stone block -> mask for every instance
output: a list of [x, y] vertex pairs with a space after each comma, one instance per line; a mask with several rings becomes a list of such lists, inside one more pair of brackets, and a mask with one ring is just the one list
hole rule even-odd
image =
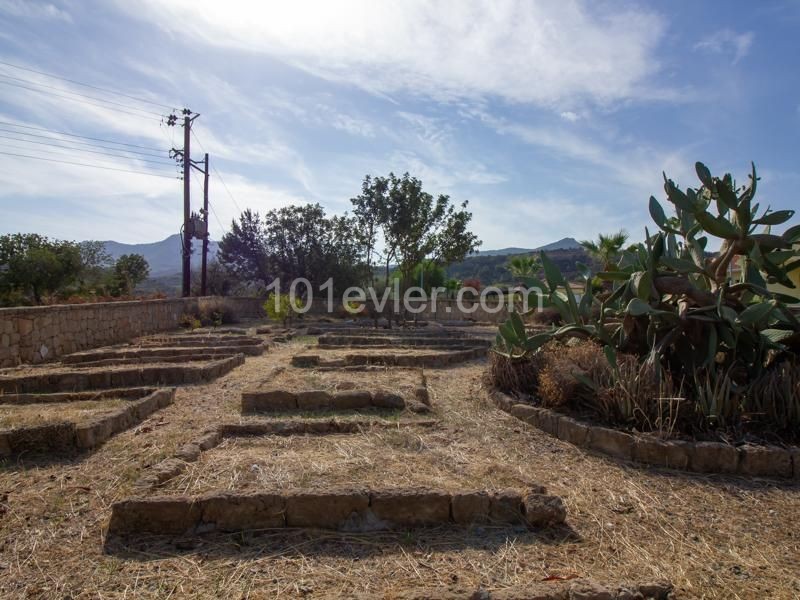
[[689, 467], [691, 444], [680, 440], [663, 440], [655, 437], [642, 435], [635, 438], [633, 449], [633, 460], [647, 464], [661, 467], [684, 470]]
[[395, 409], [401, 409], [405, 407], [405, 401], [401, 395], [384, 390], [379, 390], [372, 395], [372, 401], [373, 405], [380, 408]]
[[629, 434], [613, 429], [602, 427], [591, 427], [588, 438], [588, 446], [592, 449], [607, 455], [622, 459], [631, 460], [633, 455], [634, 438]]
[[697, 442], [691, 446], [690, 461], [690, 467], [692, 471], [703, 473], [734, 473], [738, 471], [739, 457], [739, 453], [736, 447], [726, 444], [714, 442]]
[[488, 493], [483, 491], [475, 491], [473, 492], [457, 492], [453, 493], [451, 501], [451, 511], [452, 517], [455, 523], [467, 525], [474, 523], [484, 523], [488, 521], [490, 509], [490, 497]]
[[489, 516], [492, 521], [500, 523], [519, 523], [524, 522], [523, 501], [523, 495], [517, 490], [512, 490], [499, 490], [492, 493], [490, 499], [490, 507]]
[[357, 409], [366, 408], [372, 405], [373, 401], [372, 395], [369, 391], [349, 390], [335, 392], [331, 398], [331, 407], [340, 410]]
[[538, 415], [538, 427], [547, 433], [556, 437], [558, 436], [559, 424], [562, 416], [552, 410], [540, 408]]
[[112, 507], [112, 513], [109, 525], [109, 533], [114, 534], [144, 533], [159, 534], [182, 534], [192, 531], [200, 521], [202, 514], [201, 506], [190, 498], [177, 496], [175, 497], [159, 497], [144, 499], [132, 499], [115, 503]]
[[239, 494], [223, 493], [205, 496], [198, 501], [202, 513], [201, 520], [203, 525], [216, 530], [229, 532], [276, 528], [285, 527], [286, 500], [279, 494], [258, 493], [254, 494]]
[[409, 527], [439, 524], [449, 522], [451, 498], [449, 494], [439, 491], [420, 489], [413, 490], [398, 490], [373, 492], [370, 496], [370, 508], [375, 517], [379, 520], [399, 526]]
[[29, 319], [19, 319], [17, 323], [18, 332], [22, 336], [27, 336], [31, 334], [33, 330], [34, 324], [33, 320]]
[[526, 404], [517, 403], [512, 405], [508, 410], [511, 415], [535, 427], [539, 427], [539, 421], [540, 409]]
[[346, 491], [342, 492], [295, 492], [285, 495], [286, 509], [286, 523], [288, 527], [301, 527], [331, 529], [337, 529], [345, 523], [354, 514], [362, 514], [368, 509], [370, 502], [369, 496], [366, 492], [356, 491]]
[[297, 397], [294, 393], [284, 390], [276, 389], [272, 390], [244, 391], [241, 396], [242, 400], [242, 412], [295, 410], [298, 408]]
[[322, 410], [330, 408], [332, 404], [332, 398], [331, 394], [323, 390], [309, 390], [296, 393], [297, 403], [298, 410]]
[[792, 477], [792, 457], [788, 450], [774, 446], [746, 446], [740, 449], [741, 457], [738, 470], [744, 475], [755, 476], [789, 478]]
[[557, 437], [562, 440], [573, 444], [577, 446], [582, 446], [586, 445], [590, 428], [589, 426], [570, 417], [561, 416], [558, 423], [558, 433]]
[[529, 493], [523, 499], [523, 509], [526, 522], [530, 525], [536, 527], [549, 527], [564, 523], [566, 516], [566, 508], [561, 498], [556, 496], [534, 493]]

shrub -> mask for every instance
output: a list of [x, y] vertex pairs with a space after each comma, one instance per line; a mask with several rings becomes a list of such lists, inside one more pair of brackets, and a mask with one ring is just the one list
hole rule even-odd
[[180, 322], [180, 326], [184, 328], [193, 330], [202, 327], [202, 323], [198, 317], [191, 314], [185, 313], [181, 315]]
[[303, 304], [301, 298], [296, 298], [293, 305], [289, 294], [276, 294], [272, 291], [263, 305], [264, 310], [270, 320], [279, 321], [285, 324], [292, 314], [302, 308]]

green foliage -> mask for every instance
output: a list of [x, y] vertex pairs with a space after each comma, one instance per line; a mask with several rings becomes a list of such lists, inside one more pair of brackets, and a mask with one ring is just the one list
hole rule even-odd
[[533, 255], [520, 255], [512, 256], [508, 261], [506, 267], [513, 277], [517, 279], [534, 277], [538, 275], [542, 267], [541, 259]]
[[296, 298], [293, 305], [289, 294], [278, 294], [271, 292], [263, 305], [263, 307], [269, 319], [286, 323], [292, 313], [302, 308], [303, 304], [301, 298]]
[[263, 216], [246, 209], [220, 241], [219, 261], [226, 269], [243, 283], [267, 286], [277, 278], [285, 291], [294, 279], [303, 277], [309, 280], [313, 289], [318, 290], [329, 278], [333, 278], [334, 292], [339, 293], [363, 280], [364, 274], [363, 253], [360, 243], [355, 220], [349, 217], [327, 216], [319, 203], [301, 206], [290, 206], [270, 211]]
[[620, 256], [622, 250], [628, 238], [628, 234], [621, 229], [620, 231], [609, 235], [599, 234], [597, 241], [584, 240], [579, 242], [580, 244], [592, 258], [601, 264], [606, 271], [611, 270], [613, 266]]
[[[365, 177], [361, 195], [351, 200], [362, 244], [366, 254], [366, 263], [371, 266], [374, 260], [381, 260], [385, 267], [385, 281], [389, 281], [390, 265], [395, 264], [403, 288], [416, 284], [413, 275], [414, 269], [426, 260], [437, 265], [443, 265], [462, 260], [480, 245], [478, 238], [468, 229], [473, 215], [467, 209], [467, 201], [455, 207], [447, 194], [436, 197], [422, 190], [422, 181], [405, 173], [401, 178], [391, 173], [386, 177]], [[375, 251], [380, 245], [385, 249], [380, 255]]]
[[0, 236], [0, 302], [7, 304], [40, 304], [44, 296], [53, 294], [76, 283], [82, 267], [80, 248], [72, 242], [54, 240], [35, 234], [9, 234]]
[[115, 286], [119, 294], [129, 296], [133, 291], [137, 284], [147, 279], [149, 272], [149, 266], [145, 258], [138, 254], [126, 254], [119, 257], [114, 265], [113, 270]]
[[[748, 399], [747, 389], [768, 375], [779, 361], [796, 358], [800, 343], [800, 323], [788, 305], [798, 300], [766, 289], [769, 282], [794, 287], [789, 272], [800, 267], [800, 253], [795, 245], [800, 239], [800, 226], [789, 227], [782, 235], [771, 234], [769, 227], [786, 223], [795, 211], [762, 209], [754, 202], [758, 179], [753, 166], [749, 184], [737, 189], [731, 176], [713, 177], [705, 166], [697, 162], [697, 173], [702, 185], [696, 189], [681, 190], [665, 176], [665, 193], [675, 215], [670, 217], [655, 197], [650, 198], [649, 211], [659, 230], [653, 234], [646, 230], [645, 241], [624, 252], [618, 265], [597, 275], [614, 286], [609, 292], [595, 296], [589, 284], [579, 302], [556, 267], [543, 257], [545, 282], [529, 281], [540, 288], [545, 305], [557, 308], [567, 326], [527, 339], [519, 328], [522, 319], [515, 315], [499, 329], [496, 351], [511, 358], [535, 351], [550, 338], [578, 334], [598, 341], [612, 351], [630, 353], [661, 365], [674, 379], [685, 383], [705, 426], [729, 426], [742, 418]], [[719, 252], [708, 257], [706, 250], [710, 237], [722, 238]], [[742, 273], [733, 281], [730, 267], [738, 261]], [[588, 269], [584, 277], [590, 284]]]

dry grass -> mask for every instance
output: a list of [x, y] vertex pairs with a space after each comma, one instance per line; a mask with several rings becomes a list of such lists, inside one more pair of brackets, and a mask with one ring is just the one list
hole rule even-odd
[[158, 492], [196, 495], [211, 491], [283, 490], [309, 488], [318, 490], [353, 487], [376, 489], [423, 487], [443, 489], [478, 489], [525, 488], [535, 483], [525, 466], [498, 464], [491, 450], [478, 453], [475, 442], [469, 435], [446, 428], [435, 430], [399, 426], [395, 429], [376, 428], [355, 434], [293, 437], [266, 436], [258, 438], [235, 438], [226, 440], [217, 448], [203, 453], [200, 460], [190, 464], [186, 471]]
[[37, 404], [12, 405], [0, 404], [0, 428], [10, 428], [25, 427], [61, 421], [80, 423], [106, 414], [115, 411], [128, 405], [130, 401], [110, 398], [106, 398], [98, 400]]
[[331, 392], [347, 389], [374, 391], [383, 389], [398, 393], [405, 398], [412, 398], [414, 389], [423, 382], [422, 369], [385, 368], [375, 367], [368, 370], [349, 370], [345, 371], [289, 368], [278, 370], [263, 382], [264, 387], [283, 389], [291, 391], [314, 390], [323, 390]]
[[239, 391], [258, 382], [271, 367], [286, 363], [298, 346], [288, 344], [265, 356], [248, 358], [246, 364], [212, 384], [180, 389], [175, 404], [160, 411], [136, 429], [118, 434], [96, 452], [79, 460], [47, 465], [8, 465], [0, 472], [1, 512], [0, 597], [50, 598], [181, 598], [346, 597], [363, 592], [378, 597], [414, 587], [457, 586], [495, 590], [558, 576], [578, 575], [608, 582], [665, 578], [677, 584], [684, 598], [796, 598], [800, 593], [800, 538], [793, 524], [800, 518], [800, 491], [797, 486], [722, 476], [700, 476], [636, 468], [588, 454], [530, 428], [490, 405], [479, 386], [485, 364], [473, 363], [427, 373], [429, 386], [446, 430], [473, 449], [468, 461], [485, 461], [541, 483], [565, 499], [572, 532], [537, 533], [503, 528], [466, 529], [450, 528], [364, 535], [278, 531], [255, 535], [212, 535], [196, 540], [139, 539], [126, 546], [117, 541], [104, 553], [104, 530], [113, 502], [127, 497], [141, 470], [174, 453], [179, 446], [218, 422], [238, 420]]

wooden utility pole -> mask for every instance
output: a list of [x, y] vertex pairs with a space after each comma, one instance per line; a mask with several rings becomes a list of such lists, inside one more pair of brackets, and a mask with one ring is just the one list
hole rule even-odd
[[184, 195], [184, 221], [182, 237], [182, 296], [187, 297], [191, 295], [190, 264], [192, 246], [191, 239], [192, 234], [191, 230], [190, 213], [190, 172], [191, 166], [190, 153], [191, 125], [192, 119], [186, 114], [184, 121], [183, 171]]
[[208, 217], [209, 205], [209, 155], [205, 152], [204, 164], [203, 218], [205, 223], [205, 234], [202, 241], [202, 255], [201, 278], [201, 296], [207, 296], [207, 260], [209, 241]]

